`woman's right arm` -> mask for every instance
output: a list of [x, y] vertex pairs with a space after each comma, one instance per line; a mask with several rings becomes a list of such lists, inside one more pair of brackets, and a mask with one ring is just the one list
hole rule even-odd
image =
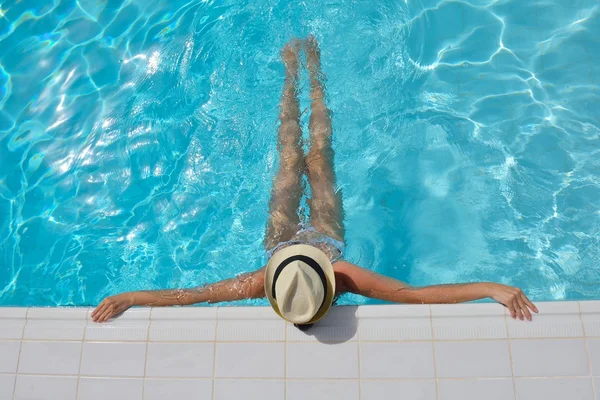
[[159, 306], [187, 305], [205, 302], [210, 303], [239, 300], [251, 298], [261, 298], [265, 296], [264, 289], [264, 268], [260, 270], [198, 288], [142, 291], [128, 292], [105, 298], [92, 313], [92, 319], [96, 322], [104, 322], [134, 306]]

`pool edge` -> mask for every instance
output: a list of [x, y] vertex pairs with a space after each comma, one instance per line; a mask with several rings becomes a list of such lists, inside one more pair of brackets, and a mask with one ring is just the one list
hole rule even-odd
[[[371, 305], [334, 307], [327, 318], [305, 334], [276, 316], [269, 307], [216, 307], [134, 308], [109, 323], [98, 325], [89, 319], [91, 307], [49, 308], [0, 307], [0, 345], [6, 355], [0, 363], [0, 398], [21, 398], [37, 393], [60, 393], [61, 398], [85, 399], [96, 388], [130, 398], [150, 399], [162, 390], [198, 390], [200, 398], [226, 399], [228, 393], [265, 391], [264, 399], [285, 399], [289, 393], [332, 390], [354, 399], [368, 398], [381, 390], [401, 390], [407, 393], [422, 393], [425, 398], [455, 398], [453, 393], [478, 393], [482, 390], [503, 393], [511, 399], [539, 392], [541, 396], [549, 387], [554, 392], [578, 390], [586, 398], [595, 399], [600, 370], [600, 301], [538, 302], [539, 313], [532, 322], [513, 321], [498, 304], [422, 305]], [[549, 356], [546, 349], [555, 349]]]

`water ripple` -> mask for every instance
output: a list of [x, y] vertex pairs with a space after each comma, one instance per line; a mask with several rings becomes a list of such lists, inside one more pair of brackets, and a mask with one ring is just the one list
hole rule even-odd
[[[521, 286], [535, 299], [598, 298], [600, 221], [600, 122], [598, 118], [600, 58], [600, 8], [595, 0], [521, 2], [514, 0], [443, 0], [359, 2], [312, 0], [303, 2], [160, 0], [49, 0], [30, 2], [11, 0], [0, 5], [0, 304], [17, 305], [95, 304], [102, 296], [124, 290], [199, 285], [260, 267], [266, 261], [262, 245], [271, 182], [277, 168], [276, 123], [283, 72], [278, 51], [290, 37], [314, 33], [321, 44], [334, 130], [338, 184], [344, 195], [349, 260], [417, 285], [470, 280], [493, 280]], [[302, 111], [309, 107], [307, 76], [300, 79]], [[355, 296], [342, 299], [342, 303], [364, 301]], [[302, 123], [308, 124], [308, 112], [302, 112]]]

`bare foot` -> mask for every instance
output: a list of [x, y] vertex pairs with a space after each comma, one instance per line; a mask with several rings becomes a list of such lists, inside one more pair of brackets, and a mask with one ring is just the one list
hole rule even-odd
[[307, 69], [309, 70], [311, 77], [319, 75], [321, 66], [320, 57], [320, 51], [318, 43], [316, 39], [313, 35], [309, 35], [305, 41], [305, 47], [307, 62]]
[[286, 74], [290, 76], [297, 76], [299, 63], [298, 60], [298, 55], [300, 48], [300, 41], [297, 39], [293, 39], [286, 44], [281, 52], [281, 57], [284, 64], [286, 68]]

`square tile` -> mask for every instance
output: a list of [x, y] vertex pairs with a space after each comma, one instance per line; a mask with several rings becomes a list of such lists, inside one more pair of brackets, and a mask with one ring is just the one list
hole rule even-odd
[[286, 400], [304, 400], [308, 399], [313, 400], [359, 400], [360, 396], [359, 384], [358, 380], [334, 380], [330, 381], [324, 380], [300, 380], [302, 381], [287, 380], [286, 387]]
[[20, 341], [0, 341], [0, 373], [16, 373], [19, 354], [21, 343]]
[[87, 314], [89, 310], [86, 306], [82, 308], [29, 308], [27, 314], [27, 323], [25, 327], [23, 338], [33, 340], [83, 340], [84, 332], [87, 321]]
[[359, 328], [358, 326], [359, 337], [361, 341], [391, 341], [414, 340], [431, 340], [432, 336], [431, 323], [431, 318], [429, 306], [423, 305], [378, 305], [376, 306], [365, 306], [359, 307], [357, 314], [359, 319]]
[[190, 377], [194, 378], [201, 377], [213, 377], [214, 351], [214, 343], [206, 342], [208, 343], [148, 343], [146, 371], [146, 376], [151, 377]]
[[11, 374], [0, 374], [0, 399], [12, 399], [13, 397], [15, 380], [17, 375]]
[[513, 382], [512, 378], [508, 379], [483, 379], [449, 380], [438, 380], [439, 400], [453, 400], [457, 399], [466, 400], [515, 400], [514, 393]]
[[143, 394], [143, 379], [139, 378], [101, 378], [81, 377], [78, 389], [78, 400], [142, 400]]
[[437, 378], [473, 378], [496, 377], [511, 377], [512, 373], [510, 363], [510, 357], [508, 341], [504, 340], [493, 340], [489, 341], [434, 342], [437, 373]]
[[0, 340], [7, 339], [21, 339], [23, 334], [24, 327], [26, 323], [26, 315], [28, 308], [22, 307], [0, 307]]
[[435, 340], [463, 340], [486, 339], [503, 339], [507, 338], [507, 332], [505, 316], [503, 306], [497, 304], [485, 303], [480, 304], [440, 305], [431, 305], [433, 332]]
[[359, 378], [358, 369], [358, 350], [356, 341], [339, 344], [311, 343], [288, 343], [286, 359], [287, 365], [287, 378], [318, 378], [322, 379], [335, 378]]
[[287, 341], [290, 342], [304, 341], [317, 342], [342, 343], [357, 340], [358, 321], [356, 316], [357, 310], [357, 306], [337, 306], [331, 308], [326, 316], [307, 331], [301, 331], [289, 322], [287, 325]]
[[71, 376], [60, 377], [56, 376], [20, 375], [18, 375], [16, 380], [14, 396], [14, 400], [35, 400], [39, 399], [50, 400], [76, 400], [77, 377]]
[[590, 359], [591, 363], [592, 375], [600, 376], [600, 338], [596, 339], [587, 339], [587, 346]]
[[561, 378], [531, 379], [515, 378], [515, 388], [517, 400], [588, 400], [593, 399], [593, 392], [591, 378]]
[[362, 396], [362, 400], [397, 400], [401, 399], [420, 400], [436, 400], [436, 385], [435, 380], [403, 380], [399, 381], [389, 380], [362, 380], [361, 384]]
[[382, 343], [364, 343], [360, 342], [360, 359], [361, 377], [371, 379], [394, 378], [435, 378], [434, 365], [433, 344], [429, 342]]
[[146, 343], [121, 343], [85, 342], [83, 346], [83, 352], [81, 362], [81, 369], [80, 374], [86, 376], [133, 377], [140, 377], [144, 376], [144, 370], [146, 354]]
[[79, 366], [82, 346], [81, 342], [27, 342], [22, 342], [18, 369], [18, 373], [47, 374], [60, 375], [77, 375], [79, 370]]
[[585, 335], [589, 337], [600, 337], [600, 301], [580, 301], [579, 304], [581, 315], [581, 319], [584, 327]]
[[215, 377], [222, 378], [284, 378], [285, 343], [216, 343], [216, 364]]
[[600, 400], [600, 377], [594, 377], [592, 378], [593, 382], [593, 387], [595, 388], [596, 394], [596, 400]]
[[567, 376], [584, 376], [589, 374], [589, 368], [584, 339], [532, 339], [530, 340], [513, 340], [511, 341], [514, 376], [522, 377]]
[[212, 399], [213, 387], [212, 379], [145, 379], [144, 400], [186, 399], [192, 398], [199, 399]]
[[535, 304], [540, 314], [533, 314], [533, 322], [516, 320], [511, 318], [508, 310], [506, 310], [508, 331], [511, 338], [528, 338], [561, 337], [583, 337], [583, 328], [579, 313], [579, 307], [577, 302], [543, 302]]
[[281, 318], [269, 307], [219, 307], [218, 312], [218, 319], [217, 340], [222, 341], [285, 341], [286, 322]]
[[215, 341], [217, 321], [217, 307], [175, 307], [173, 308], [153, 308], [151, 312], [151, 322], [149, 332], [149, 340], [152, 341]]
[[88, 323], [85, 330], [85, 341], [146, 341], [148, 337], [148, 330], [150, 323], [150, 308], [132, 308], [128, 310], [122, 315], [103, 323], [95, 323], [91, 319], [92, 308], [88, 312]]
[[282, 380], [239, 380], [219, 379], [214, 381], [215, 388], [213, 400], [231, 400], [235, 399], [252, 400], [280, 400], [285, 398], [285, 382]]

